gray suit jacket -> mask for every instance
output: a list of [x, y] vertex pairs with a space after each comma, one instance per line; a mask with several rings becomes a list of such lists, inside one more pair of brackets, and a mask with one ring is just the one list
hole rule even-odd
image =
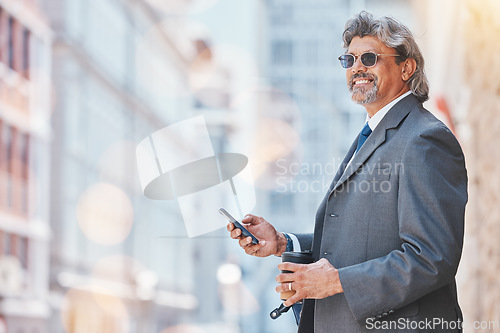
[[[467, 178], [463, 153], [457, 140], [447, 127], [426, 110], [414, 95], [409, 95], [397, 103], [384, 117], [347, 168], [356, 146], [357, 138], [346, 156], [317, 212], [314, 234], [297, 235], [303, 249], [312, 249], [315, 260], [325, 258], [338, 269], [344, 293], [319, 300], [305, 300], [299, 329], [300, 333], [348, 332], [457, 332], [458, 321], [463, 319], [457, 299], [455, 276], [461, 255], [464, 230], [464, 212], [467, 199]], [[444, 324], [429, 326], [435, 317]]]

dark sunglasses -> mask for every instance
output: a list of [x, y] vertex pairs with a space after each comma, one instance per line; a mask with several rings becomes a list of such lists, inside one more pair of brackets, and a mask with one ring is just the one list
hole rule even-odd
[[346, 54], [342, 55], [338, 58], [340, 61], [341, 65], [344, 69], [348, 69], [352, 67], [356, 61], [358, 57], [359, 57], [363, 66], [368, 67], [372, 67], [376, 65], [378, 55], [379, 56], [400, 56], [397, 54], [377, 54], [373, 52], [366, 52], [362, 54], [357, 56], [350, 54]]

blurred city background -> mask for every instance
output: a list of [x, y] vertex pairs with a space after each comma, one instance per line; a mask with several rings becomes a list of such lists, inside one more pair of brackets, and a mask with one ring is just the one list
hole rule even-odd
[[253, 333], [294, 332], [296, 326], [291, 311], [274, 322], [268, 314], [281, 303], [275, 291], [278, 259], [248, 257], [223, 230], [189, 239], [176, 200], [160, 201], [145, 199], [138, 178], [135, 150], [137, 144], [155, 130], [203, 114], [216, 153], [235, 151], [248, 155], [256, 190], [256, 207], [250, 212], [270, 220], [280, 231], [312, 232], [316, 209], [340, 161], [365, 120], [364, 109], [351, 102], [337, 57], [342, 54], [341, 37], [346, 20], [362, 10], [398, 18], [412, 29], [424, 54], [432, 94], [425, 106], [454, 130], [466, 153], [470, 199], [467, 207], [465, 248], [458, 275], [459, 295], [466, 322], [485, 321], [497, 326], [466, 327], [466, 332], [500, 332], [500, 247], [497, 242], [500, 232], [500, 150], [494, 136], [500, 132], [498, 112], [500, 101], [500, 0], [4, 0], [0, 0], [0, 333], [116, 333], [127, 332], [154, 333]]

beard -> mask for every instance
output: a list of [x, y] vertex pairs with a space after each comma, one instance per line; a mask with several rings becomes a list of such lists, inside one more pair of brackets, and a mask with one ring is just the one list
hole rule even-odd
[[[359, 74], [354, 74], [351, 78], [348, 84], [348, 88], [351, 95], [351, 99], [355, 102], [359, 104], [368, 104], [373, 102], [377, 99], [378, 85], [378, 76], [371, 74], [361, 73]], [[357, 78], [362, 78], [373, 79], [372, 84], [373, 84], [370, 88], [366, 87], [354, 87], [353, 80]]]

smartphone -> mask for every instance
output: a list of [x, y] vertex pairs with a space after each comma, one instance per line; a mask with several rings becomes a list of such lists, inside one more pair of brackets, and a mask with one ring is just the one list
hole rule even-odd
[[256, 245], [257, 244], [259, 243], [259, 240], [251, 233], [239, 222], [232, 216], [223, 208], [219, 208], [219, 213], [226, 217], [228, 221], [234, 224], [236, 228], [240, 229], [244, 237], [251, 237], [252, 239], [252, 244]]

